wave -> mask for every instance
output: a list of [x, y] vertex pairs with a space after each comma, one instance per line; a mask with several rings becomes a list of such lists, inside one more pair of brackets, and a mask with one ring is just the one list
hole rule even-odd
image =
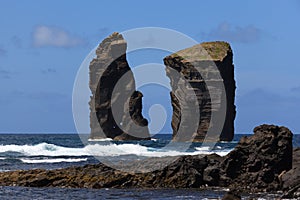
[[114, 144], [112, 143], [104, 145], [102, 144], [90, 144], [84, 147], [80, 148], [73, 148], [60, 146], [52, 144], [45, 143], [41, 143], [36, 145], [0, 145], [0, 153], [11, 152], [16, 152], [26, 156], [49, 156], [53, 157], [60, 156], [99, 156], [101, 157], [112, 156], [133, 155], [149, 157], [161, 157], [170, 156], [189, 155], [210, 154], [215, 153], [223, 156], [229, 153], [232, 149], [225, 149], [209, 150], [209, 147], [196, 147], [195, 151], [189, 152], [174, 150], [161, 149], [157, 148], [143, 146], [139, 144]]
[[75, 156], [88, 155], [88, 154], [84, 152], [82, 148], [71, 148], [67, 147], [59, 146], [53, 144], [43, 143], [39, 143], [41, 144], [33, 145], [1, 145], [0, 148], [0, 153], [11, 152], [15, 152], [20, 153], [27, 156]]
[[53, 163], [70, 162], [83, 162], [87, 161], [87, 158], [81, 158], [77, 159], [71, 158], [65, 159], [61, 158], [57, 158], [55, 159], [19, 159], [24, 163], [34, 164], [43, 163]]
[[88, 141], [89, 142], [99, 142], [108, 141], [112, 141], [112, 139], [110, 138], [97, 139], [93, 139], [89, 138]]
[[197, 147], [195, 148], [199, 154], [210, 154], [214, 153], [219, 155], [221, 156], [225, 156], [233, 150], [231, 149], [223, 149], [222, 151], [220, 146], [216, 146], [216, 149], [218, 150], [215, 150], [209, 151], [209, 147]]

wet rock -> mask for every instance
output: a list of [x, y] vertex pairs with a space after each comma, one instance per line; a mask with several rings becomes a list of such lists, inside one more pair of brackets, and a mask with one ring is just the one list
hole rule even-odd
[[209, 139], [214, 141], [218, 140], [231, 141], [234, 135], [234, 121], [236, 112], [234, 103], [235, 95], [235, 84], [234, 75], [233, 56], [231, 48], [229, 44], [225, 42], [207, 42], [179, 51], [163, 59], [166, 67], [166, 75], [170, 78], [172, 87], [171, 98], [173, 110], [172, 120], [173, 138], [178, 141], [203, 141], [209, 131]]

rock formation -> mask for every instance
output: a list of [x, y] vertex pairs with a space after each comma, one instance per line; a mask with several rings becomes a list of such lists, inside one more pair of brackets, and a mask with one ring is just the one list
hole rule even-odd
[[[183, 50], [164, 58], [167, 75], [170, 78], [172, 87], [171, 98], [173, 108], [172, 127], [174, 140], [183, 141], [202, 141], [208, 135], [214, 140], [223, 140], [228, 141], [232, 140], [234, 132], [234, 125], [235, 111], [234, 100], [235, 92], [234, 69], [232, 62], [232, 52], [228, 43], [224, 42], [210, 42], [200, 44]], [[135, 81], [126, 59], [126, 42], [120, 34], [114, 33], [103, 41], [96, 50], [96, 58], [91, 61], [90, 66], [90, 87], [92, 94], [90, 104], [90, 116], [91, 138], [101, 138], [108, 137], [116, 140], [139, 139], [145, 139], [149, 138], [149, 132], [147, 126], [147, 120], [141, 115], [142, 107], [142, 94], [135, 90]]]
[[254, 128], [254, 135], [249, 137], [243, 137], [233, 151], [226, 155], [218, 167], [220, 170], [221, 176], [219, 181], [225, 185], [231, 185], [232, 188], [238, 188], [244, 191], [246, 190], [255, 192], [258, 191], [275, 191], [281, 189], [281, 184], [278, 176], [284, 171], [289, 171], [292, 167], [293, 152], [292, 139], [293, 135], [290, 130], [285, 127], [281, 127], [272, 125], [262, 125]]
[[[287, 128], [269, 125], [263, 125], [254, 129], [254, 135], [249, 137], [243, 137], [234, 150], [225, 157], [221, 157], [215, 154], [209, 155], [181, 156], [171, 164], [160, 170], [144, 173], [131, 173], [119, 171], [103, 164], [88, 165], [81, 167], [70, 167], [65, 169], [47, 170], [33, 169], [35, 170], [24, 170], [5, 172], [0, 172], [0, 186], [10, 186], [14, 185], [36, 187], [75, 187], [98, 188], [126, 188], [130, 187], [147, 188], [196, 188], [208, 186], [215, 186], [228, 187], [237, 193], [242, 192], [253, 192], [276, 191], [281, 189], [280, 173], [290, 170], [292, 165], [292, 134]], [[153, 160], [149, 160], [149, 165], [157, 165], [162, 158], [153, 158]], [[299, 181], [294, 183], [297, 187]], [[132, 166], [137, 165], [133, 161]]]
[[114, 33], [107, 38], [103, 40], [96, 50], [96, 57], [91, 62], [89, 67], [90, 71], [90, 80], [89, 84], [92, 95], [90, 102], [90, 116], [91, 138], [106, 138], [106, 137], [119, 140], [149, 139], [149, 132], [147, 127], [148, 123], [141, 113], [142, 109], [142, 93], [138, 91], [135, 91], [135, 83], [134, 78], [126, 59], [126, 52], [127, 44], [120, 33]]
[[[234, 134], [235, 107], [234, 103], [235, 95], [235, 84], [234, 75], [233, 56], [231, 48], [229, 44], [225, 42], [206, 42], [180, 51], [164, 58], [164, 62], [166, 66], [166, 72], [171, 81], [171, 85], [172, 89], [171, 96], [173, 111], [172, 121], [173, 137], [176, 140], [184, 140], [203, 141], [208, 131], [217, 136], [212, 136], [212, 140], [232, 141]], [[225, 120], [222, 120], [222, 116], [225, 116]], [[198, 117], [198, 121], [193, 121]], [[180, 74], [179, 77], [176, 73]]]
[[292, 169], [288, 171], [283, 171], [285, 172], [281, 173], [280, 180], [282, 184], [283, 190], [285, 191], [284, 198], [295, 198], [299, 199], [300, 197], [300, 148], [296, 148], [293, 152], [293, 165]]

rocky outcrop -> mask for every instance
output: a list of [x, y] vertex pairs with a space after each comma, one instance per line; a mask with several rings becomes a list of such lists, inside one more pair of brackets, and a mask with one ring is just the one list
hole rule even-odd
[[292, 140], [292, 134], [290, 130], [285, 127], [281, 127], [272, 125], [262, 125], [254, 128], [254, 135], [249, 137], [243, 137], [233, 151], [228, 154], [222, 161], [219, 166], [221, 174], [220, 181], [220, 185], [230, 185], [231, 188], [238, 188], [243, 191], [249, 191], [253, 192], [262, 191], [275, 191], [281, 189], [281, 184], [279, 178], [280, 174], [284, 171], [289, 171], [292, 167], [292, 159], [293, 155]]
[[138, 91], [135, 91], [135, 83], [134, 78], [126, 59], [126, 52], [127, 44], [120, 33], [114, 33], [107, 38], [103, 40], [96, 50], [96, 57], [91, 62], [89, 67], [90, 71], [90, 80], [89, 84], [92, 95], [89, 105], [90, 105], [90, 116], [91, 138], [106, 138], [106, 137], [118, 140], [150, 139], [149, 132], [147, 127], [148, 121], [141, 115], [142, 107], [142, 93]]
[[[235, 149], [225, 157], [221, 157], [215, 154], [210, 155], [180, 156], [172, 163], [162, 169], [151, 172], [143, 173], [136, 173], [124, 172], [108, 167], [103, 164], [89, 165], [82, 167], [70, 167], [65, 169], [47, 170], [41, 170], [37, 169], [33, 170], [4, 172], [0, 172], [0, 185], [12, 186], [14, 185], [36, 187], [71, 187], [104, 188], [110, 187], [119, 188], [133, 187], [146, 188], [196, 188], [210, 186], [218, 186], [231, 188], [235, 195], [229, 193], [226, 197], [236, 199], [239, 193], [244, 191], [249, 192], [274, 191], [281, 189], [281, 175], [283, 171], [288, 171], [292, 165], [292, 134], [287, 128], [269, 125], [263, 125], [254, 129], [254, 135], [249, 137], [243, 137]], [[148, 162], [150, 167], [153, 165], [158, 165], [168, 157], [163, 158], [153, 158]], [[294, 187], [284, 181], [284, 187]], [[136, 167], [136, 163], [132, 162], [131, 165]], [[299, 183], [295, 181], [295, 186]]]
[[285, 190], [284, 198], [300, 198], [300, 148], [296, 148], [293, 152], [293, 166], [291, 170], [287, 171], [285, 171], [281, 174], [280, 179], [284, 192]]
[[234, 103], [235, 95], [235, 84], [234, 75], [233, 56], [231, 48], [229, 44], [225, 42], [207, 42], [179, 51], [163, 59], [166, 66], [166, 72], [171, 81], [171, 85], [172, 89], [171, 96], [173, 111], [172, 121], [173, 137], [176, 140], [187, 141], [185, 140], [201, 141], [205, 138], [208, 132], [212, 133], [208, 136], [213, 140], [232, 141], [234, 134], [234, 121], [236, 112]]
[[167, 167], [161, 170], [158, 170], [153, 172], [136, 174], [123, 172], [114, 169], [101, 164], [91, 165], [87, 165], [83, 167], [71, 167], [63, 169], [49, 170], [51, 171], [37, 169], [25, 171], [4, 172], [0, 172], [0, 185], [15, 186], [13, 185], [32, 187], [72, 187], [76, 188], [80, 187], [91, 188], [124, 188], [128, 187], [157, 188], [194, 188], [199, 187], [203, 184], [202, 179], [202, 174], [203, 170], [207, 165], [207, 157], [199, 156], [183, 156]]

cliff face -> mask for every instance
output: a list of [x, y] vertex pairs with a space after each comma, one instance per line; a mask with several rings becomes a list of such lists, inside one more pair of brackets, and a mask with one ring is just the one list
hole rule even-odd
[[90, 116], [91, 138], [106, 138], [106, 137], [118, 140], [149, 139], [148, 122], [141, 114], [142, 108], [142, 99], [143, 95], [139, 91], [135, 91], [135, 83], [134, 78], [126, 59], [126, 52], [127, 44], [120, 33], [114, 33], [107, 38], [103, 40], [96, 50], [96, 57], [91, 62], [89, 67], [90, 71], [90, 79], [89, 86], [92, 93], [90, 104]]
[[[189, 140], [198, 141], [203, 141], [208, 131], [214, 135], [211, 139], [215, 140], [232, 141], [234, 134], [234, 121], [236, 112], [234, 103], [235, 95], [235, 84], [234, 75], [233, 56], [231, 48], [229, 44], [225, 42], [206, 42], [180, 51], [164, 58], [164, 62], [166, 66], [166, 73], [170, 80], [172, 89], [171, 96], [173, 111], [172, 121], [173, 137], [176, 140], [185, 141]], [[225, 114], [225, 121], [223, 127], [222, 118]], [[181, 77], [174, 74], [179, 73]], [[198, 118], [196, 122], [194, 118]]]

